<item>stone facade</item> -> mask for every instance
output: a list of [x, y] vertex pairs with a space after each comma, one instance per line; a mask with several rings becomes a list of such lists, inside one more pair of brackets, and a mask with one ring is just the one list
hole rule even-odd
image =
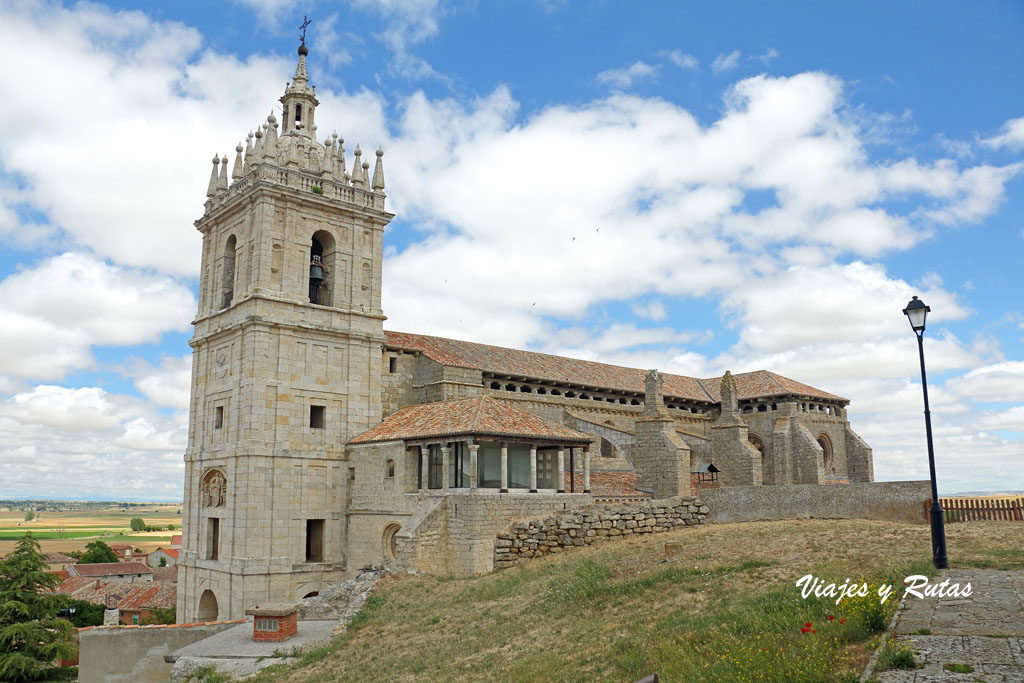
[[[272, 114], [237, 149], [230, 170], [227, 156], [214, 157], [204, 215], [194, 224], [203, 236], [198, 312], [195, 321], [182, 545], [179, 560], [178, 618], [184, 622], [239, 617], [256, 604], [294, 602], [369, 568], [393, 567], [462, 575], [493, 570], [496, 534], [512, 521], [588, 506], [591, 469], [636, 477], [631, 498], [689, 496], [693, 471], [713, 464], [721, 471], [719, 485], [818, 483], [831, 479], [872, 480], [871, 449], [849, 428], [845, 399], [765, 371], [704, 380], [650, 371], [620, 367], [474, 343], [384, 330], [381, 303], [384, 228], [393, 217], [385, 208], [382, 149], [365, 161], [358, 145], [350, 156], [337, 134], [319, 139], [314, 122], [318, 103], [306, 71], [307, 49], [302, 45], [295, 74], [281, 99], [282, 121]], [[421, 405], [454, 406], [462, 400], [499, 408], [500, 435], [486, 425], [454, 435], [444, 424], [391, 438], [374, 431]]]

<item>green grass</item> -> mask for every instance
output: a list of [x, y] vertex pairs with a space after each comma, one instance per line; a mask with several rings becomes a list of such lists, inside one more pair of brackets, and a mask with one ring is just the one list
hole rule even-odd
[[[325, 649], [306, 654], [299, 666], [272, 666], [256, 680], [297, 682], [383, 680], [634, 681], [657, 671], [663, 681], [789, 681], [815, 683], [855, 680], [896, 608], [898, 593], [882, 606], [875, 592], [880, 581], [901, 583], [907, 574], [931, 574], [927, 542], [906, 563], [908, 542], [893, 531], [884, 551], [867, 546], [883, 527], [870, 523], [804, 521], [799, 523], [764, 523], [679, 532], [565, 553], [492, 575], [453, 580], [424, 576], [389, 576], [352, 623], [348, 632]], [[834, 599], [802, 598], [794, 580], [807, 573], [838, 580], [857, 579], [856, 571], [866, 571], [872, 594], [836, 605]], [[662, 541], [668, 539], [683, 541], [685, 562], [665, 562]], [[920, 529], [906, 527], [926, 539]]]
[[948, 663], [943, 666], [944, 669], [953, 673], [971, 673], [975, 671], [974, 667], [968, 664], [960, 663]]
[[0, 531], [0, 541], [17, 541], [24, 537], [27, 533], [31, 533], [32, 537], [38, 540], [71, 539], [94, 537], [102, 534], [96, 531], [86, 531], [70, 530], [61, 532], [54, 530], [22, 530], [18, 531]]

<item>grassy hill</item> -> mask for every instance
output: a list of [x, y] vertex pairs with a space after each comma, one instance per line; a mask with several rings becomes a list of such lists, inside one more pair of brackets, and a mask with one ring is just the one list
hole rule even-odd
[[[262, 675], [262, 681], [466, 680], [557, 681], [633, 681], [657, 671], [664, 681], [843, 681], [862, 669], [874, 645], [875, 634], [887, 624], [908, 573], [931, 574], [929, 528], [885, 522], [804, 520], [714, 525], [613, 542], [560, 554], [495, 574], [458, 580], [418, 575], [387, 576], [344, 636], [327, 649], [305, 654], [298, 666], [273, 668]], [[1024, 569], [1019, 523], [986, 522], [947, 526], [952, 565]], [[802, 598], [795, 581], [809, 572], [828, 581], [871, 580], [872, 595], [836, 606], [833, 599]], [[873, 590], [884, 580], [899, 586], [883, 608]], [[669, 540], [682, 543], [684, 560], [666, 561], [662, 545]]]

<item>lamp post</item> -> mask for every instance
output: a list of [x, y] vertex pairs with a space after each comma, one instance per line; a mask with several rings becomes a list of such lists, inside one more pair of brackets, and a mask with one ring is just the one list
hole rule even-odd
[[934, 568], [939, 569], [948, 569], [948, 563], [944, 525], [944, 513], [939, 501], [937, 489], [932, 434], [923, 347], [923, 336], [927, 314], [931, 309], [914, 295], [903, 312], [907, 316], [918, 341], [924, 403], [924, 410], [930, 475], [932, 502], [930, 513], [931, 532]]

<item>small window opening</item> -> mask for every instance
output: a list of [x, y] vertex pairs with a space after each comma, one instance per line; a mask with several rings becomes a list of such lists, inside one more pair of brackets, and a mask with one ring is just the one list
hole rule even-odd
[[634, 398], [630, 401], [630, 405], [636, 406], [640, 405], [640, 401], [639, 400]]
[[323, 429], [325, 426], [325, 406], [311, 405], [310, 408], [310, 428], [319, 429]]
[[279, 620], [272, 618], [260, 618], [256, 620], [255, 629], [261, 631], [279, 631]]
[[306, 545], [305, 560], [308, 562], [319, 562], [323, 561], [324, 519], [308, 519], [306, 523]]
[[348, 470], [348, 479], [350, 482], [354, 482], [356, 477], [355, 476], [355, 468], [353, 467], [349, 467]]
[[561, 391], [557, 389], [552, 389], [550, 393], [554, 396], [559, 396], [561, 395]]
[[499, 390], [502, 388], [501, 387], [500, 383], [496, 382], [492, 382], [489, 387], [493, 390]]
[[542, 387], [540, 387], [537, 389], [537, 393], [542, 395], [547, 394], [547, 390]]
[[505, 387], [506, 392], [507, 391], [514, 392], [516, 389], [515, 385], [511, 384], [507, 384]]
[[766, 404], [762, 404], [758, 405], [757, 410], [759, 412], [767, 412], [768, 408]]
[[397, 357], [389, 357], [389, 373], [393, 374], [397, 372]]
[[295, 104], [295, 115], [294, 120], [296, 124], [301, 123], [302, 119], [302, 104]]
[[575, 398], [575, 393], [571, 391], [567, 391], [565, 394], [566, 397], [571, 398]]
[[215, 409], [215, 423], [214, 425], [215, 429], [220, 429], [223, 427], [224, 419], [224, 410], [223, 406], [217, 406]]
[[206, 559], [213, 560], [219, 559], [219, 518], [208, 518], [207, 523], [207, 548]]
[[394, 460], [388, 459], [386, 466], [386, 478], [393, 478], [395, 475], [395, 464]]
[[528, 386], [524, 385], [520, 387], [520, 392], [523, 393], [532, 393], [532, 388]]

